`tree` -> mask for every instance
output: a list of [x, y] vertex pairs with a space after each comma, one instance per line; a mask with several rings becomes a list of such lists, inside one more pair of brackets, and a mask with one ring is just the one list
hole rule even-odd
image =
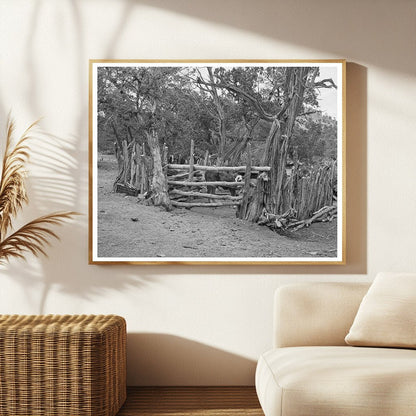
[[269, 186], [259, 183], [263, 187], [265, 192], [258, 192], [257, 196], [253, 202], [254, 209], [247, 210], [249, 219], [257, 221], [264, 209], [274, 214], [282, 214], [284, 183], [288, 155], [295, 124], [298, 117], [306, 112], [308, 105], [310, 113], [316, 111], [317, 105], [317, 88], [336, 88], [332, 80], [328, 79], [314, 82], [319, 73], [319, 67], [289, 67], [243, 68], [234, 68], [230, 70], [221, 69], [217, 74], [220, 82], [203, 82], [208, 86], [225, 89], [235, 96], [249, 103], [260, 118], [270, 123], [270, 129], [267, 137], [261, 164], [271, 166]]
[[[107, 122], [110, 122], [116, 138], [116, 154], [123, 154], [124, 160], [128, 154], [128, 146], [137, 142], [148, 148], [153, 160], [153, 168], [151, 198], [155, 205], [164, 207], [167, 211], [171, 209], [166, 179], [163, 173], [158, 131], [162, 130], [164, 122], [163, 113], [168, 102], [164, 99], [166, 94], [174, 80], [177, 70], [176, 68], [152, 67], [103, 67], [99, 74], [99, 96], [98, 113], [103, 115]], [[128, 174], [128, 165], [124, 164], [125, 168], [119, 175]], [[121, 130], [123, 137], [119, 139]]]

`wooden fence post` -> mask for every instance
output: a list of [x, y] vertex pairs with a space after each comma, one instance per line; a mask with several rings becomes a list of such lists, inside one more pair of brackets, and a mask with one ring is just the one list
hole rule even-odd
[[140, 143], [136, 143], [135, 147], [136, 149], [136, 161], [135, 170], [136, 168], [135, 174], [135, 178], [134, 187], [140, 191], [140, 185], [141, 177], [140, 179], [141, 171], [141, 153], [142, 151]]
[[148, 159], [146, 153], [146, 147], [143, 143], [141, 158], [141, 163], [140, 170], [141, 168], [140, 185], [141, 193], [145, 193], [145, 192], [149, 191], [150, 187], [149, 176]]
[[168, 163], [168, 148], [166, 144], [164, 142], [163, 146], [162, 157], [162, 163], [163, 171], [166, 177], [167, 177]]
[[193, 180], [194, 170], [194, 141], [195, 140], [191, 139], [190, 157], [189, 164], [189, 174], [188, 178], [190, 182], [191, 181]]
[[126, 140], [123, 140], [122, 142], [123, 156], [123, 170], [122, 183], [125, 184], [127, 183], [128, 177], [130, 172], [129, 171], [129, 164], [130, 160], [128, 152], [128, 145]]
[[135, 177], [136, 167], [136, 148], [135, 143], [133, 143], [132, 148], [130, 160], [130, 178], [129, 183], [133, 188], [134, 186]]
[[209, 152], [210, 151], [206, 150], [204, 160], [204, 166], [208, 166], [209, 160]]
[[245, 175], [245, 181], [243, 191], [243, 196], [241, 204], [238, 209], [238, 213], [237, 214], [239, 219], [244, 219], [246, 215], [249, 198], [250, 189], [251, 173], [251, 161], [252, 157], [251, 152], [251, 144], [249, 140], [246, 147], [247, 157]]

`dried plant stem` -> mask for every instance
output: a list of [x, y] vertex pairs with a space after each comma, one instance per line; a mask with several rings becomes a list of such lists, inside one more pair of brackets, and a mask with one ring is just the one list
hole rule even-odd
[[66, 220], [71, 218], [79, 213], [70, 211], [54, 213], [40, 217], [31, 221], [6, 237], [7, 233], [12, 229], [12, 219], [24, 205], [28, 203], [28, 199], [24, 181], [27, 177], [26, 164], [29, 158], [29, 149], [26, 142], [30, 137], [31, 131], [38, 121], [31, 124], [13, 146], [14, 123], [9, 116], [7, 127], [6, 145], [2, 163], [2, 169], [0, 183], [0, 264], [8, 261], [10, 257], [24, 258], [24, 253], [30, 252], [35, 255], [42, 254], [46, 256], [45, 247], [50, 244], [49, 239], [53, 237], [59, 239], [58, 235], [49, 227], [59, 225]]

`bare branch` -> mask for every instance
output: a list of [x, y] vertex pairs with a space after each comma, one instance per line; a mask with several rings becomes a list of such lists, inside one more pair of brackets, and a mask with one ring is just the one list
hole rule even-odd
[[220, 83], [216, 83], [204, 81], [202, 79], [198, 80], [198, 84], [202, 84], [216, 88], [224, 88], [236, 93], [240, 95], [252, 104], [256, 109], [261, 117], [266, 120], [272, 122], [275, 118], [273, 115], [266, 112], [256, 98], [253, 97], [240, 88], [230, 84]]
[[327, 78], [314, 83], [313, 86], [316, 88], [333, 88], [337, 89], [337, 86], [331, 78]]
[[301, 114], [299, 114], [299, 118], [300, 117], [308, 115], [315, 114], [321, 110], [314, 110], [312, 111], [305, 112]]

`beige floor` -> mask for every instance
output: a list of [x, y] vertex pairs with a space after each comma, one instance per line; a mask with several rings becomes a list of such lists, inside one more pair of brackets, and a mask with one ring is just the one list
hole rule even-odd
[[117, 416], [136, 416], [140, 415], [155, 416], [235, 416], [242, 416], [246, 415], [253, 416], [263, 416], [255, 391], [254, 387], [129, 387], [128, 390], [127, 400]]

